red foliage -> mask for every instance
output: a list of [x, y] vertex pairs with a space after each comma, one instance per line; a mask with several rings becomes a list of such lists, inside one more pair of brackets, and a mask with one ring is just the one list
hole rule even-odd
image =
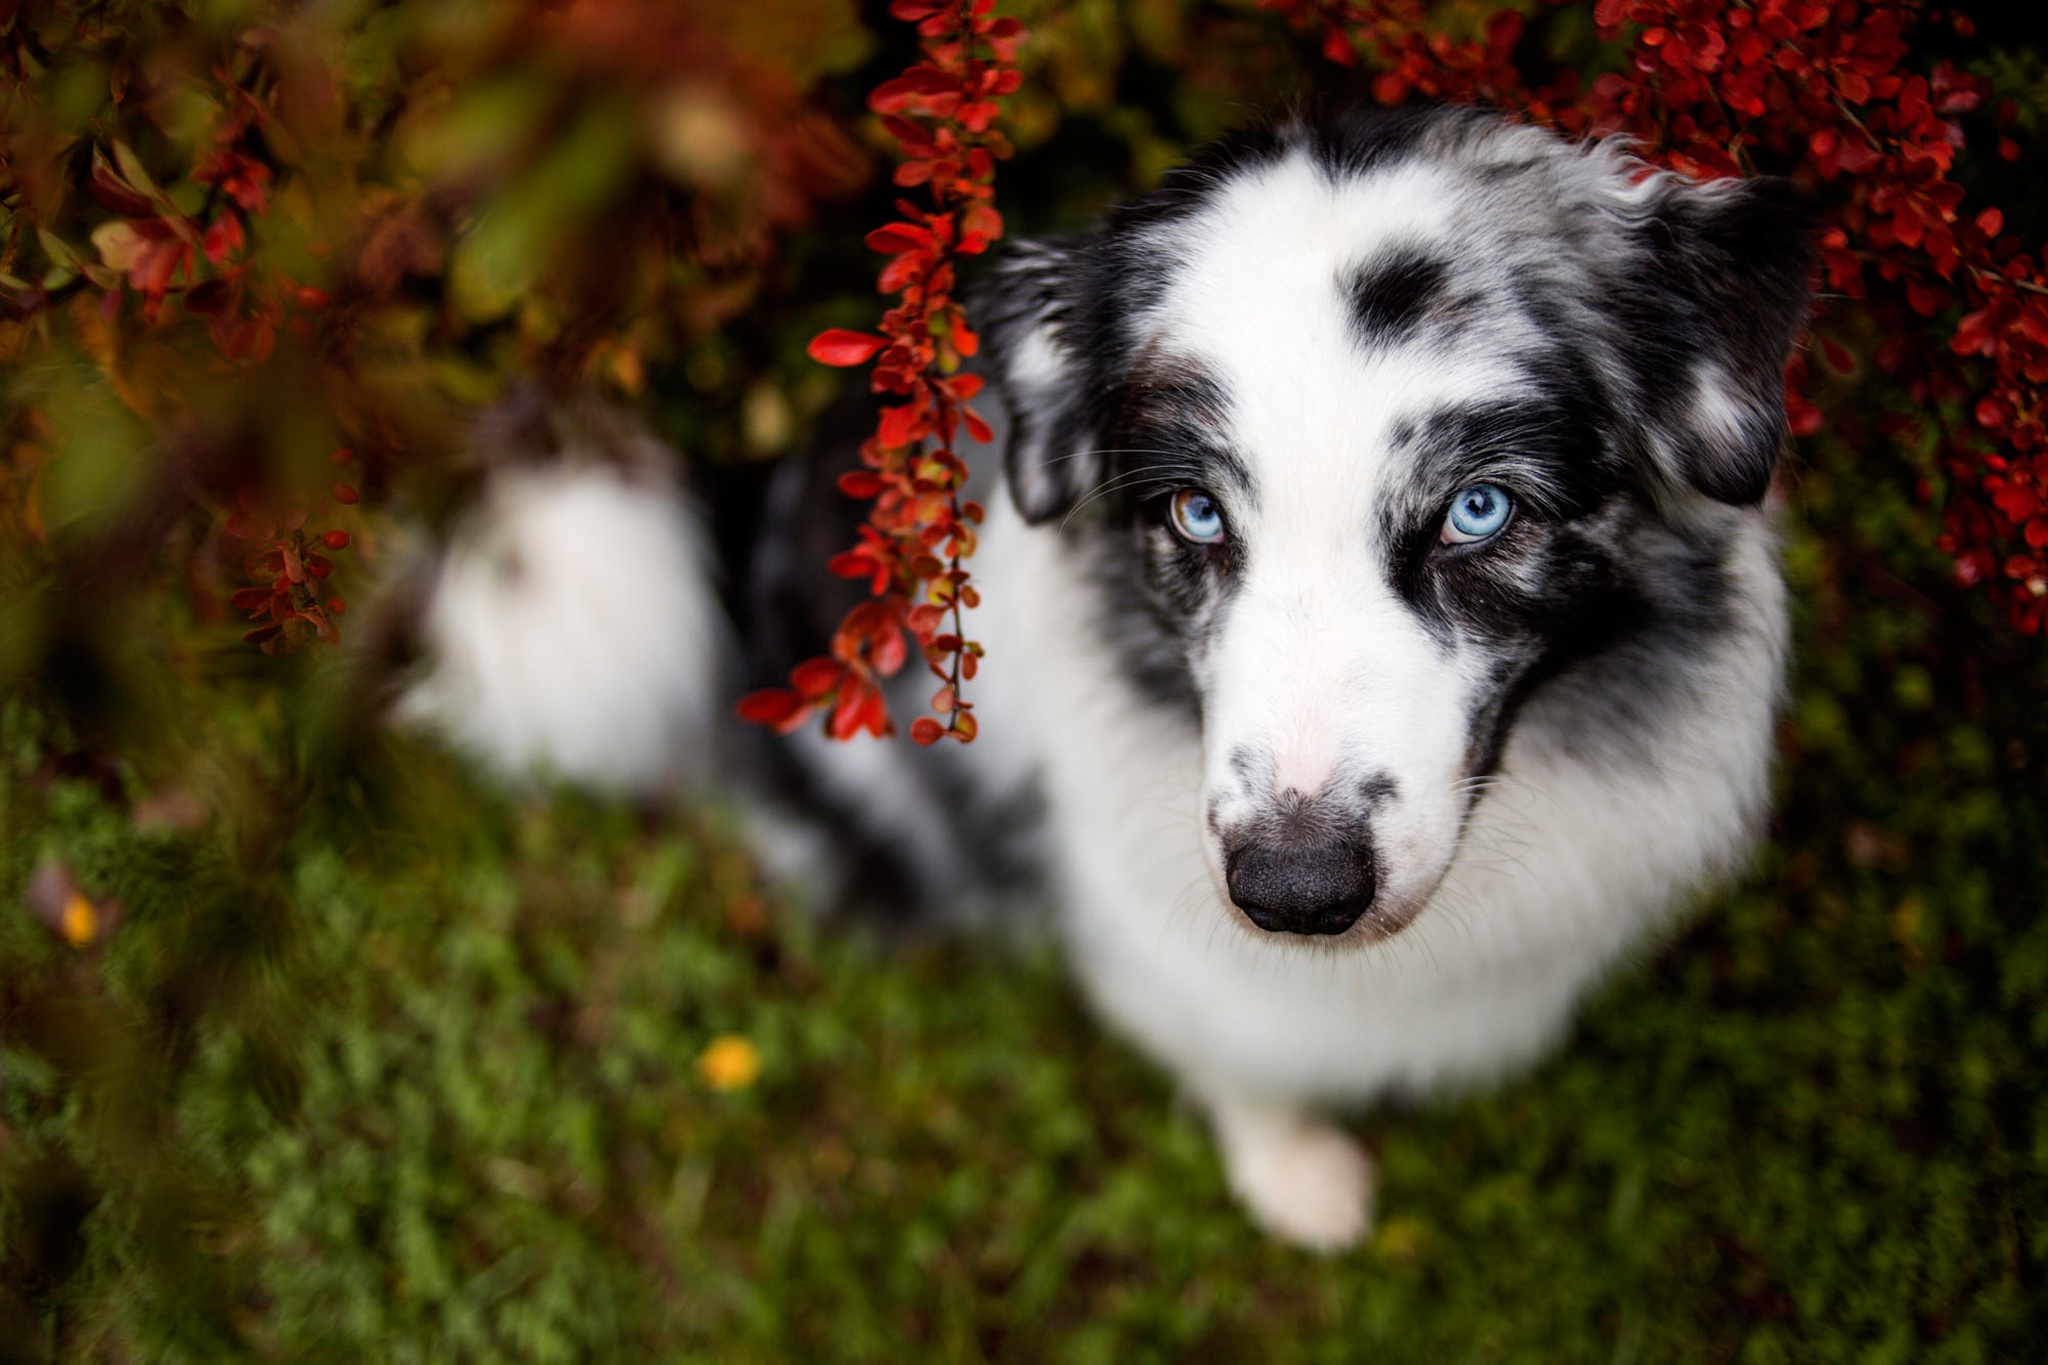
[[[265, 547], [247, 558], [246, 567], [252, 576], [268, 578], [268, 585], [244, 588], [231, 595], [231, 605], [259, 623], [244, 635], [244, 640], [272, 654], [287, 650], [308, 634], [329, 645], [340, 642], [333, 619], [346, 613], [346, 601], [337, 595], [321, 601], [319, 584], [333, 573], [333, 562], [313, 547], [339, 552], [353, 543], [350, 534], [337, 528], [318, 533], [305, 529], [309, 513], [300, 506], [281, 511], [267, 510], [256, 496], [245, 492], [238, 499], [238, 510], [223, 522], [227, 535]], [[334, 485], [336, 500], [351, 505], [358, 500], [355, 490], [347, 484]]]
[[[110, 18], [97, 0], [54, 0], [38, 6], [0, 5], [0, 96], [10, 123], [0, 141], [0, 359], [13, 365], [27, 346], [77, 346], [119, 404], [163, 436], [151, 450], [177, 453], [180, 508], [204, 507], [220, 533], [244, 483], [278, 506], [319, 496], [296, 475], [258, 473], [251, 460], [290, 468], [285, 451], [313, 428], [363, 444], [366, 469], [335, 497], [372, 515], [408, 474], [445, 456], [457, 425], [444, 418], [512, 373], [639, 393], [651, 363], [671, 361], [751, 306], [781, 233], [805, 220], [813, 201], [864, 184], [869, 161], [839, 121], [808, 103], [811, 85], [845, 63], [858, 18], [835, 0], [527, 0], [492, 7], [491, 23], [446, 26], [425, 21], [432, 5], [381, 15], [374, 55], [358, 51], [350, 33], [362, 16], [277, 0], [221, 8], [139, 0]], [[333, 611], [298, 583], [256, 642], [333, 637]], [[266, 579], [308, 562], [292, 531], [258, 539]], [[62, 430], [113, 424], [83, 403]], [[25, 488], [23, 520], [38, 525], [37, 491]], [[221, 536], [165, 542], [173, 557]]]
[[991, 439], [988, 425], [967, 406], [983, 382], [958, 368], [979, 346], [953, 294], [956, 257], [981, 253], [1002, 234], [1002, 219], [992, 205], [994, 166], [1010, 147], [996, 125], [999, 98], [1017, 89], [1016, 50], [1024, 31], [1015, 19], [991, 17], [995, 0], [896, 0], [889, 13], [918, 27], [923, 60], [873, 91], [868, 102], [903, 153], [893, 179], [902, 188], [926, 187], [931, 207], [898, 199], [899, 220], [869, 233], [867, 245], [891, 258], [879, 275], [879, 289], [902, 299], [882, 317], [878, 335], [830, 328], [813, 339], [808, 353], [823, 364], [848, 367], [873, 361], [872, 388], [899, 401], [884, 404], [876, 431], [861, 447], [862, 468], [841, 476], [841, 491], [874, 502], [858, 544], [832, 559], [834, 573], [867, 581], [873, 598], [850, 611], [835, 633], [828, 654], [793, 669], [789, 687], [756, 691], [739, 702], [739, 715], [786, 733], [820, 712], [833, 739], [894, 732], [880, 685], [908, 659], [905, 632], [914, 637], [932, 674], [943, 683], [930, 702], [941, 720], [922, 716], [911, 726], [911, 738], [924, 745], [946, 736], [971, 742], [978, 725], [960, 687], [973, 677], [983, 649], [965, 636], [962, 612], [979, 601], [963, 562], [973, 551], [982, 508], [961, 496], [969, 470], [953, 449], [961, 430], [979, 442]]
[[[1763, 164], [1825, 190], [1824, 287], [1873, 308], [1885, 343], [1873, 358], [1902, 382], [1940, 438], [1941, 459], [1954, 481], [1940, 547], [1954, 555], [1959, 581], [1988, 586], [2019, 630], [2038, 633], [2048, 618], [2048, 431], [2040, 387], [2048, 375], [2048, 259], [2001, 233], [2004, 218], [1995, 207], [1966, 215], [1963, 188], [1950, 176], [1964, 133], [1955, 118], [1982, 103], [1984, 83], [1942, 61], [1925, 73], [1913, 69], [1907, 39], [1914, 24], [1928, 22], [1916, 0], [1764, 0], [1738, 7], [1715, 0], [1599, 0], [1593, 12], [1601, 41], [1625, 46], [1625, 66], [1584, 85], [1573, 72], [1528, 84], [1512, 58], [1525, 19], [1505, 7], [1485, 24], [1485, 41], [1455, 41], [1427, 31], [1422, 0], [1261, 0], [1299, 25], [1319, 28], [1327, 57], [1350, 64], [1361, 52], [1382, 70], [1373, 91], [1387, 103], [1410, 96], [1490, 102], [1572, 133], [1626, 133], [1651, 162], [1700, 178], [1744, 174]], [[1805, 396], [1803, 356], [1791, 368], [1788, 405], [1795, 434], [1818, 431], [1822, 415]], [[1926, 319], [1959, 316], [1946, 346], [1928, 344]], [[1826, 347], [1837, 370], [1854, 364], [1838, 341]], [[2005, 137], [1998, 153], [2010, 161], [2019, 149]]]
[[[263, 110], [223, 72], [215, 72], [233, 102], [231, 114], [215, 129], [212, 149], [197, 157], [189, 178], [211, 189], [196, 217], [184, 214], [152, 180], [127, 145], [115, 141], [112, 160], [95, 153], [88, 189], [96, 200], [122, 217], [97, 229], [92, 237], [104, 264], [83, 267], [92, 281], [108, 291], [102, 307], [108, 318], [119, 308], [122, 284], [142, 295], [142, 320], [158, 324], [166, 296], [182, 286], [186, 311], [208, 318], [210, 336], [223, 358], [260, 364], [270, 357], [290, 305], [309, 312], [327, 304], [323, 291], [300, 287], [278, 274], [263, 281], [244, 255], [249, 239], [244, 217], [222, 199], [259, 218], [268, 212], [273, 171], [244, 147]], [[200, 257], [214, 270], [210, 278], [198, 279]]]

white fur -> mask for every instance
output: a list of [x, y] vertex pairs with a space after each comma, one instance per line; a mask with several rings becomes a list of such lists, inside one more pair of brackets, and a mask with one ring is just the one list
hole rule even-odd
[[590, 787], [648, 797], [700, 775], [709, 767], [708, 739], [725, 704], [720, 678], [732, 649], [691, 512], [674, 490], [658, 482], [632, 478], [610, 464], [572, 459], [496, 470], [435, 569], [421, 629], [428, 667], [397, 704], [399, 720], [435, 730], [484, 765], [509, 778], [543, 774]]
[[[1030, 527], [997, 500], [974, 568], [986, 602], [973, 626], [990, 651], [980, 690], [985, 730], [1031, 734], [1040, 743], [1072, 965], [1099, 1011], [1184, 1081], [1212, 1111], [1235, 1189], [1272, 1231], [1323, 1250], [1354, 1240], [1369, 1225], [1370, 1169], [1345, 1140], [1310, 1117], [1318, 1108], [1487, 1079], [1536, 1060], [1560, 1038], [1577, 1000], [1624, 956], [1643, 947], [1698, 885], [1740, 863], [1765, 807], [1787, 621], [1768, 518], [1686, 493], [1688, 514], [1733, 526], [1736, 626], [1695, 671], [1696, 690], [1668, 716], [1655, 766], [1595, 766], [1546, 738], [1543, 694], [1532, 702], [1462, 830], [1466, 695], [1474, 673], [1441, 653], [1386, 580], [1371, 509], [1390, 468], [1389, 423], [1429, 403], [1476, 399], [1508, 380], [1485, 346], [1445, 353], [1395, 346], [1360, 361], [1334, 281], [1375, 244], [1420, 236], [1455, 248], [1467, 206], [1445, 199], [1427, 171], [1334, 188], [1299, 158], [1236, 183], [1173, 248], [1190, 260], [1142, 331], [1160, 349], [1219, 376], [1234, 399], [1232, 439], [1253, 465], [1257, 506], [1216, 490], [1252, 565], [1206, 662], [1201, 736], [1142, 696], [1085, 626], [1100, 591], [1051, 527]], [[1361, 755], [1400, 782], [1400, 798], [1373, 819], [1387, 862], [1380, 897], [1427, 904], [1407, 932], [1364, 948], [1257, 933], [1229, 906], [1204, 801], [1237, 801], [1227, 759], [1240, 742], [1276, 754], [1276, 785], [1314, 793], [1340, 754]], [[1587, 178], [1615, 175], [1608, 158], [1586, 157]], [[1710, 418], [1725, 397], [1702, 391]]]

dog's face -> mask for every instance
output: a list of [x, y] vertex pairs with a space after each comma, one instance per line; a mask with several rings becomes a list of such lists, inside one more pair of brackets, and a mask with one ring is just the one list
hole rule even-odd
[[1207, 850], [1220, 887], [1252, 926], [1275, 932], [1369, 940], [1399, 931], [1428, 903], [1525, 698], [1546, 682], [1607, 670], [1614, 735], [1578, 737], [1590, 750], [1624, 751], [1629, 727], [1654, 727], [1656, 694], [1685, 684], [1669, 664], [1722, 622], [1722, 542], [1765, 494], [1782, 429], [1781, 373], [1807, 301], [1807, 219], [1795, 196], [1774, 181], [1699, 185], [1477, 113], [1433, 110], [1254, 136], [1217, 149], [1089, 237], [1013, 252], [982, 300], [996, 375], [1014, 416], [1007, 477], [1026, 519], [1059, 524], [1097, 571], [1105, 636], [1155, 699], [1184, 706], [1202, 732]]

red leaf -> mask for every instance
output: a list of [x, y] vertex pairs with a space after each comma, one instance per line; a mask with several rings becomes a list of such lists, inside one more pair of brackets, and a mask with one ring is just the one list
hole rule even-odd
[[920, 401], [884, 408], [878, 427], [878, 435], [884, 446], [891, 448], [903, 447], [926, 434], [925, 406]]
[[245, 244], [245, 238], [240, 219], [231, 211], [223, 211], [220, 217], [205, 229], [202, 239], [202, 245], [208, 260], [217, 265], [221, 264], [232, 251], [237, 250]]
[[325, 533], [321, 538], [322, 543], [329, 549], [338, 551], [347, 548], [351, 542], [351, 538], [348, 533], [338, 530], [332, 530]]
[[892, 255], [905, 252], [932, 249], [939, 244], [931, 231], [918, 225], [906, 223], [895, 223], [871, 231], [864, 241], [871, 251]]
[[754, 691], [741, 698], [735, 707], [736, 714], [748, 721], [780, 728], [794, 716], [800, 721], [808, 709], [796, 694], [785, 689], [772, 688]]
[[986, 203], [977, 203], [968, 208], [962, 219], [962, 229], [965, 234], [988, 240], [1000, 238], [1003, 234], [1004, 225], [1000, 213]]
[[930, 263], [931, 257], [928, 253], [914, 252], [897, 256], [884, 268], [877, 281], [878, 293], [899, 293], [912, 284]]
[[866, 698], [863, 687], [849, 686], [841, 689], [827, 719], [827, 732], [833, 739], [846, 740], [853, 738], [862, 728], [862, 715]]
[[1959, 324], [1950, 344], [1957, 355], [1975, 355], [1986, 350], [1991, 338], [1990, 313], [1987, 309], [1967, 314]]
[[887, 632], [874, 640], [871, 646], [871, 659], [877, 672], [885, 676], [891, 676], [900, 670], [907, 658], [907, 647], [902, 631], [891, 626]]
[[808, 660], [796, 666], [791, 673], [791, 682], [797, 695], [806, 701], [819, 701], [838, 689], [849, 672], [844, 665], [832, 659], [820, 657]]
[[807, 354], [814, 360], [829, 366], [845, 367], [865, 363], [889, 345], [885, 338], [843, 329], [828, 329], [814, 337], [807, 347]]
[[945, 733], [945, 727], [937, 720], [929, 716], [923, 716], [913, 721], [910, 730], [910, 736], [914, 742], [922, 746], [929, 746], [943, 737]]
[[159, 209], [153, 201], [132, 189], [123, 182], [102, 154], [94, 150], [91, 175], [88, 187], [91, 194], [108, 208], [125, 218], [153, 218]]

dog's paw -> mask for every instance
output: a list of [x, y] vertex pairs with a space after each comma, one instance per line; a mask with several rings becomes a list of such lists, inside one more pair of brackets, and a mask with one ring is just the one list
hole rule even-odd
[[1375, 1173], [1365, 1149], [1335, 1125], [1292, 1111], [1228, 1111], [1218, 1108], [1216, 1123], [1230, 1186], [1258, 1225], [1277, 1238], [1318, 1253], [1335, 1253], [1357, 1244], [1371, 1228]]

